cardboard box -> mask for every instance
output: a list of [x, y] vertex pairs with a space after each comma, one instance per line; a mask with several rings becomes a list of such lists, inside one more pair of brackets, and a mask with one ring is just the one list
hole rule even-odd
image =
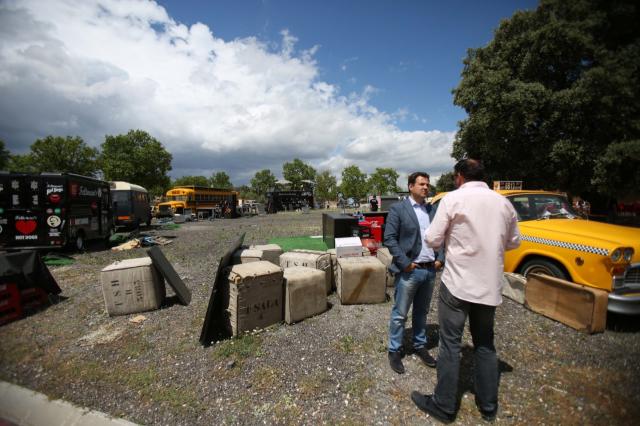
[[236, 251], [233, 254], [231, 262], [233, 264], [241, 264], [261, 261], [264, 253], [260, 250], [244, 248], [241, 248]]
[[325, 288], [326, 294], [330, 293], [332, 288], [331, 281], [331, 259], [329, 254], [323, 251], [307, 250], [294, 250], [289, 252], [285, 253], [280, 256], [280, 266], [283, 268], [288, 268], [298, 266], [307, 267], [320, 270], [325, 274]]
[[326, 311], [327, 307], [327, 300], [325, 286], [325, 272], [316, 269], [304, 267], [284, 268], [285, 304], [285, 322], [291, 324]]
[[377, 250], [376, 255], [377, 259], [381, 261], [385, 265], [386, 271], [386, 287], [393, 287], [395, 283], [395, 278], [394, 274], [389, 271], [388, 269], [392, 262], [393, 258], [387, 247], [382, 247]]
[[336, 238], [335, 241], [336, 256], [339, 258], [344, 257], [363, 256], [363, 248], [359, 237], [346, 237], [344, 238]]
[[386, 301], [386, 268], [377, 258], [369, 256], [361, 256], [359, 257], [345, 257], [337, 259], [337, 290], [339, 299], [342, 304], [382, 303]]
[[232, 336], [236, 336], [246, 331], [267, 327], [282, 321], [283, 317], [283, 269], [267, 260], [247, 263], [238, 264], [231, 267], [228, 277], [228, 285], [223, 289], [227, 292], [227, 320], [226, 324], [228, 331]]
[[152, 264], [152, 259], [148, 257], [129, 259], [116, 262], [101, 270], [101, 281], [106, 310], [110, 316], [127, 314], [158, 309], [164, 300], [166, 293], [163, 279]]
[[571, 282], [541, 274], [530, 274], [527, 278], [527, 282], [525, 286], [525, 302], [527, 307], [533, 311], [563, 323], [575, 329], [589, 333], [603, 332], [606, 326], [606, 320], [608, 297], [608, 293], [603, 290], [588, 287]]
[[251, 249], [262, 251], [262, 255], [261, 260], [270, 261], [276, 265], [280, 265], [279, 259], [283, 252], [282, 248], [276, 244], [265, 244], [263, 245], [254, 245], [250, 246], [250, 250]]
[[525, 292], [526, 278], [522, 275], [508, 272], [504, 272], [503, 276], [502, 289], [502, 295], [505, 296], [518, 303], [523, 304], [525, 303]]

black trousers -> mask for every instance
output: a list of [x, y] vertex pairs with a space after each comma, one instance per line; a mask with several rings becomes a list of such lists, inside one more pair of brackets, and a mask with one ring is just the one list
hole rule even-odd
[[460, 351], [465, 322], [468, 316], [474, 349], [474, 382], [477, 406], [484, 411], [491, 412], [497, 409], [498, 385], [498, 365], [494, 342], [494, 328], [495, 306], [490, 306], [468, 302], [457, 298], [450, 293], [443, 282], [440, 287], [438, 311], [439, 317], [439, 351], [437, 363], [437, 383], [434, 393], [434, 401], [439, 408], [452, 415], [457, 409], [457, 392], [460, 364]]

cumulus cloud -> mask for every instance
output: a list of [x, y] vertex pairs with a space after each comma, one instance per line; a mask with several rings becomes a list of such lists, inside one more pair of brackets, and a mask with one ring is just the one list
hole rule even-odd
[[384, 113], [369, 103], [376, 90], [367, 86], [362, 93], [343, 94], [337, 86], [320, 80], [315, 55], [319, 46], [302, 51], [296, 48], [297, 38], [284, 28], [277, 46], [252, 37], [232, 40], [216, 38], [214, 30], [201, 23], [187, 26], [172, 19], [164, 8], [152, 1], [136, 0], [4, 0], [0, 5], [0, 134], [13, 152], [24, 152], [35, 139], [49, 135], [80, 135], [91, 145], [98, 146], [107, 134], [125, 133], [130, 129], [143, 129], [162, 142], [174, 156], [172, 175], [205, 174], [220, 170], [226, 170], [236, 183], [247, 182], [258, 169], [269, 168], [279, 176], [282, 163], [298, 157], [319, 168], [328, 168], [338, 175], [344, 165], [355, 164], [368, 173], [379, 167], [394, 167], [402, 173], [415, 169], [426, 169], [436, 175], [450, 168], [453, 133], [437, 131], [402, 131], [394, 123], [409, 112]]

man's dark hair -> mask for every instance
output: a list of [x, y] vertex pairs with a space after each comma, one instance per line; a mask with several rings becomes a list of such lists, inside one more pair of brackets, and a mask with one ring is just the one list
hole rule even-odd
[[408, 176], [408, 186], [415, 184], [416, 181], [418, 177], [422, 177], [426, 179], [430, 180], [430, 175], [425, 172], [414, 172]]
[[483, 181], [485, 178], [485, 172], [484, 167], [479, 160], [469, 158], [458, 161], [454, 167], [454, 173], [459, 174], [467, 181]]

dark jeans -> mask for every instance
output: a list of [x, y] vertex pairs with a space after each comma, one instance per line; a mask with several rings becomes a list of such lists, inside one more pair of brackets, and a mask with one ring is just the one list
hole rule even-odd
[[455, 413], [457, 405], [457, 391], [459, 375], [461, 341], [465, 323], [468, 315], [474, 350], [474, 381], [476, 402], [481, 410], [491, 412], [497, 409], [498, 383], [498, 363], [494, 343], [494, 324], [495, 306], [490, 306], [468, 302], [457, 298], [450, 293], [443, 282], [440, 287], [438, 311], [439, 317], [439, 335], [440, 339], [437, 366], [437, 383], [434, 393], [434, 400], [437, 406], [449, 414]]

